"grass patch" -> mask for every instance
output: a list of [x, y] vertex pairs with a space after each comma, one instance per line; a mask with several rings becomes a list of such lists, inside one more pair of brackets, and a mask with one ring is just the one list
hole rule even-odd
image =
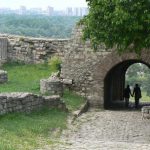
[[9, 81], [5, 84], [1, 84], [0, 87], [0, 92], [31, 92], [37, 94], [39, 93], [40, 89], [40, 79], [49, 77], [51, 73], [51, 70], [49, 66], [48, 65], [40, 64], [37, 65], [33, 64], [34, 65], [29, 64], [25, 64], [11, 63], [7, 63], [2, 66], [2, 69], [7, 71], [8, 73], [8, 79]]
[[53, 141], [50, 137], [56, 129], [58, 129], [62, 130], [66, 128], [66, 124], [67, 114], [58, 110], [54, 109], [46, 109], [46, 108], [38, 112], [34, 112], [30, 114], [19, 114], [17, 113], [0, 116], [0, 150], [29, 150], [44, 146], [45, 145], [49, 145], [53, 143]]
[[[45, 145], [49, 145], [53, 144], [53, 143], [54, 135], [55, 132], [55, 136], [59, 135], [64, 128], [66, 128], [67, 120], [67, 113], [54, 109], [46, 109], [46, 108], [38, 112], [33, 112], [30, 114], [18, 113], [8, 114], [0, 117], [0, 150], [30, 150], [38, 148], [42, 148]], [[2, 65], [2, 69], [8, 71], [8, 79], [9, 79], [8, 83], [0, 85], [0, 92], [31, 92], [37, 94], [40, 92], [40, 79], [49, 77], [52, 71], [48, 65], [44, 65], [40, 64], [36, 65], [29, 65], [14, 63], [8, 64]], [[84, 98], [78, 95], [73, 92], [66, 90], [64, 93], [63, 99], [70, 111], [73, 111], [80, 108], [80, 107], [84, 102]]]
[[[150, 96], [147, 96], [146, 92], [142, 92], [142, 99], [141, 97], [140, 102], [150, 102]], [[130, 97], [130, 101], [132, 102], [136, 101], [134, 99], [134, 97]]]
[[64, 100], [66, 104], [68, 109], [72, 111], [79, 109], [81, 106], [85, 101], [86, 100], [82, 97], [71, 91], [67, 90], [66, 89], [63, 96], [63, 100]]

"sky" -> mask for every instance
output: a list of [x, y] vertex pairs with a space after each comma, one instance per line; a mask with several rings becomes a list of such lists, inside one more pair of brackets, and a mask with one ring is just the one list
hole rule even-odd
[[26, 6], [28, 8], [38, 8], [40, 7], [44, 9], [45, 8], [48, 6], [52, 6], [53, 7], [57, 10], [62, 10], [66, 8], [67, 7], [87, 7], [87, 5], [86, 0], [0, 0], [0, 8], [5, 7], [15, 9], [20, 7], [21, 6]]

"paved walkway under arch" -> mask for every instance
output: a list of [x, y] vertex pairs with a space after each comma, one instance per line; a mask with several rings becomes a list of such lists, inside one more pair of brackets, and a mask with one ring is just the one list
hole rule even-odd
[[51, 149], [58, 150], [150, 150], [150, 120], [142, 120], [140, 111], [133, 111], [135, 110], [129, 111], [130, 110], [118, 111], [119, 110], [114, 111], [102, 110], [103, 111], [97, 110], [91, 110], [91, 111], [84, 114], [76, 120], [76, 121], [73, 126], [72, 124], [69, 128], [63, 135], [61, 139], [61, 144], [57, 147]]

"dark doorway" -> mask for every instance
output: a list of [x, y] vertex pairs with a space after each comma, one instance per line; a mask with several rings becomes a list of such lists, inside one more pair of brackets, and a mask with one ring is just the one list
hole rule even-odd
[[107, 109], [117, 107], [121, 107], [119, 106], [124, 105], [123, 98], [123, 92], [125, 85], [125, 77], [127, 69], [132, 65], [136, 63], [141, 63], [147, 65], [150, 69], [150, 65], [142, 61], [136, 60], [128, 60], [118, 64], [111, 69], [106, 76], [104, 82], [104, 108]]

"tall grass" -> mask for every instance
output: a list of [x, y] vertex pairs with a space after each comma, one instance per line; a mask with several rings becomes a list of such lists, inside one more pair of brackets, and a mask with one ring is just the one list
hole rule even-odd
[[[54, 132], [55, 136], [59, 135], [64, 128], [66, 128], [67, 120], [67, 113], [54, 109], [48, 109], [46, 108], [38, 112], [33, 112], [30, 114], [18, 113], [8, 114], [0, 117], [0, 150], [33, 150], [38, 148], [42, 148], [45, 145], [49, 145], [53, 144]], [[8, 72], [8, 76], [9, 80], [8, 83], [0, 85], [0, 92], [26, 92], [39, 93], [40, 87], [39, 88], [40, 79], [49, 77], [52, 71], [49, 65], [29, 65], [14, 63], [9, 64], [5, 64], [2, 68]], [[66, 103], [67, 107], [72, 111], [79, 108], [84, 101], [84, 99], [72, 92], [66, 90], [64, 93], [63, 99]], [[58, 63], [54, 63], [55, 66]]]
[[59, 111], [55, 109], [46, 109], [46, 108], [38, 112], [34, 112], [30, 114], [17, 114], [19, 113], [9, 114], [4, 116], [0, 116], [0, 150], [32, 150], [39, 147], [40, 148], [44, 146], [45, 145], [51, 145], [53, 142], [53, 138], [55, 138], [50, 136], [52, 136], [54, 131], [57, 131], [57, 129], [60, 129], [60, 131], [65, 128], [66, 128], [66, 122], [67, 114], [64, 112]]
[[65, 90], [63, 97], [63, 99], [65, 102], [69, 110], [73, 111], [79, 109], [81, 106], [85, 101], [86, 100], [82, 97], [71, 91], [67, 90]]
[[[147, 96], [146, 92], [142, 92], [142, 99], [141, 97], [140, 102], [150, 102], [150, 96]], [[136, 101], [134, 99], [134, 97], [130, 97], [130, 101], [132, 102]]]
[[40, 87], [40, 79], [42, 78], [46, 78], [50, 76], [51, 72], [50, 66], [42, 64], [35, 65], [31, 65], [14, 63], [11, 63], [3, 65], [2, 69], [6, 70], [8, 73], [8, 82], [5, 84], [1, 84], [0, 87], [0, 92], [26, 92], [39, 93]]

